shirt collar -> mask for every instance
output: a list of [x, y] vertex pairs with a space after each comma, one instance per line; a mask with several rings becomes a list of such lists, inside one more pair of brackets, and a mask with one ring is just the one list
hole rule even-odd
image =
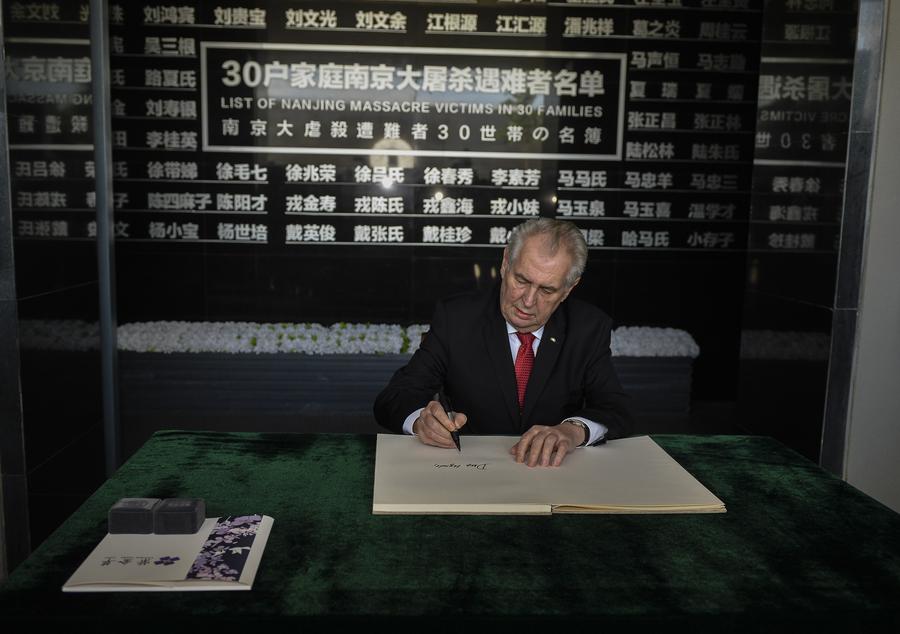
[[[532, 333], [539, 342], [542, 337], [544, 330], [545, 326], [541, 326], [540, 328], [532, 332]], [[508, 335], [512, 335], [518, 333], [517, 329], [504, 319], [507, 327], [507, 331]]]

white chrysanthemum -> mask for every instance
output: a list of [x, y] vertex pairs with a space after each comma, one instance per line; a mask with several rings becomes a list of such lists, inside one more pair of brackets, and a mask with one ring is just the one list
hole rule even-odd
[[339, 323], [328, 326], [315, 323], [292, 324], [286, 323], [226, 322], [179, 322], [163, 321], [133, 323], [120, 326], [118, 331], [119, 349], [130, 351], [171, 353], [175, 352], [256, 353], [349, 354], [395, 354], [401, 351], [403, 344], [403, 330], [399, 325], [385, 324], [357, 324]]
[[691, 335], [685, 331], [671, 328], [635, 327], [619, 327], [613, 331], [610, 345], [613, 356], [632, 357], [685, 357], [696, 358], [699, 354], [699, 347]]
[[[405, 352], [411, 353], [418, 349], [422, 334], [430, 328], [425, 324], [414, 324], [405, 329], [395, 324], [364, 324], [338, 323], [328, 326], [315, 323], [191, 322], [160, 321], [132, 323], [120, 326], [118, 332], [119, 348], [126, 351], [172, 353], [176, 352], [255, 353], [295, 353], [319, 355], [336, 354], [395, 354]], [[612, 332], [611, 347], [613, 356], [640, 357], [698, 357], [699, 347], [688, 332], [669, 328], [621, 327]]]
[[429, 324], [414, 324], [407, 327], [406, 332], [409, 342], [408, 352], [412, 353], [417, 350], [421, 342], [422, 335], [430, 329]]

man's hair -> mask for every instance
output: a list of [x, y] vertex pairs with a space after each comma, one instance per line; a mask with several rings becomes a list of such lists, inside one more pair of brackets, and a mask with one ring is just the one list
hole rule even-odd
[[531, 219], [515, 227], [511, 233], [508, 245], [508, 257], [509, 263], [516, 261], [524, 243], [528, 238], [539, 236], [543, 239], [543, 247], [554, 256], [562, 245], [572, 257], [572, 264], [565, 278], [566, 288], [571, 287], [581, 276], [585, 268], [587, 257], [587, 245], [582, 233], [572, 222], [541, 217]]

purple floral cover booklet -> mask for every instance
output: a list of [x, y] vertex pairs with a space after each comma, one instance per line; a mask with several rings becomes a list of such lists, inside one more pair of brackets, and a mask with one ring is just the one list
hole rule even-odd
[[62, 587], [64, 592], [215, 590], [247, 590], [251, 589], [273, 522], [272, 517], [256, 514], [207, 519], [198, 532], [192, 535], [120, 534], [108, 534]]
[[239, 582], [263, 519], [262, 515], [246, 515], [242, 516], [231, 516], [219, 519], [192, 565], [187, 575], [187, 579], [203, 579]]

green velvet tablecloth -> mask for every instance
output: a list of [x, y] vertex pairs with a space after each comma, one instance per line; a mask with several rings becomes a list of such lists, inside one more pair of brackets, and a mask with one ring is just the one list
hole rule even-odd
[[[358, 627], [425, 631], [587, 627], [616, 631], [900, 632], [900, 516], [773, 440], [742, 436], [654, 436], [657, 442], [727, 505], [727, 514], [661, 515], [455, 516], [376, 516], [371, 513], [375, 440], [373, 436], [181, 432], [158, 432], [12, 575], [0, 592], [0, 630], [15, 634], [48, 625], [50, 632], [227, 631], [281, 632], [336, 631]], [[208, 516], [254, 513], [269, 514], [276, 520], [252, 592], [62, 594], [61, 585], [106, 533], [106, 510], [120, 497], [183, 497], [204, 497]]]

